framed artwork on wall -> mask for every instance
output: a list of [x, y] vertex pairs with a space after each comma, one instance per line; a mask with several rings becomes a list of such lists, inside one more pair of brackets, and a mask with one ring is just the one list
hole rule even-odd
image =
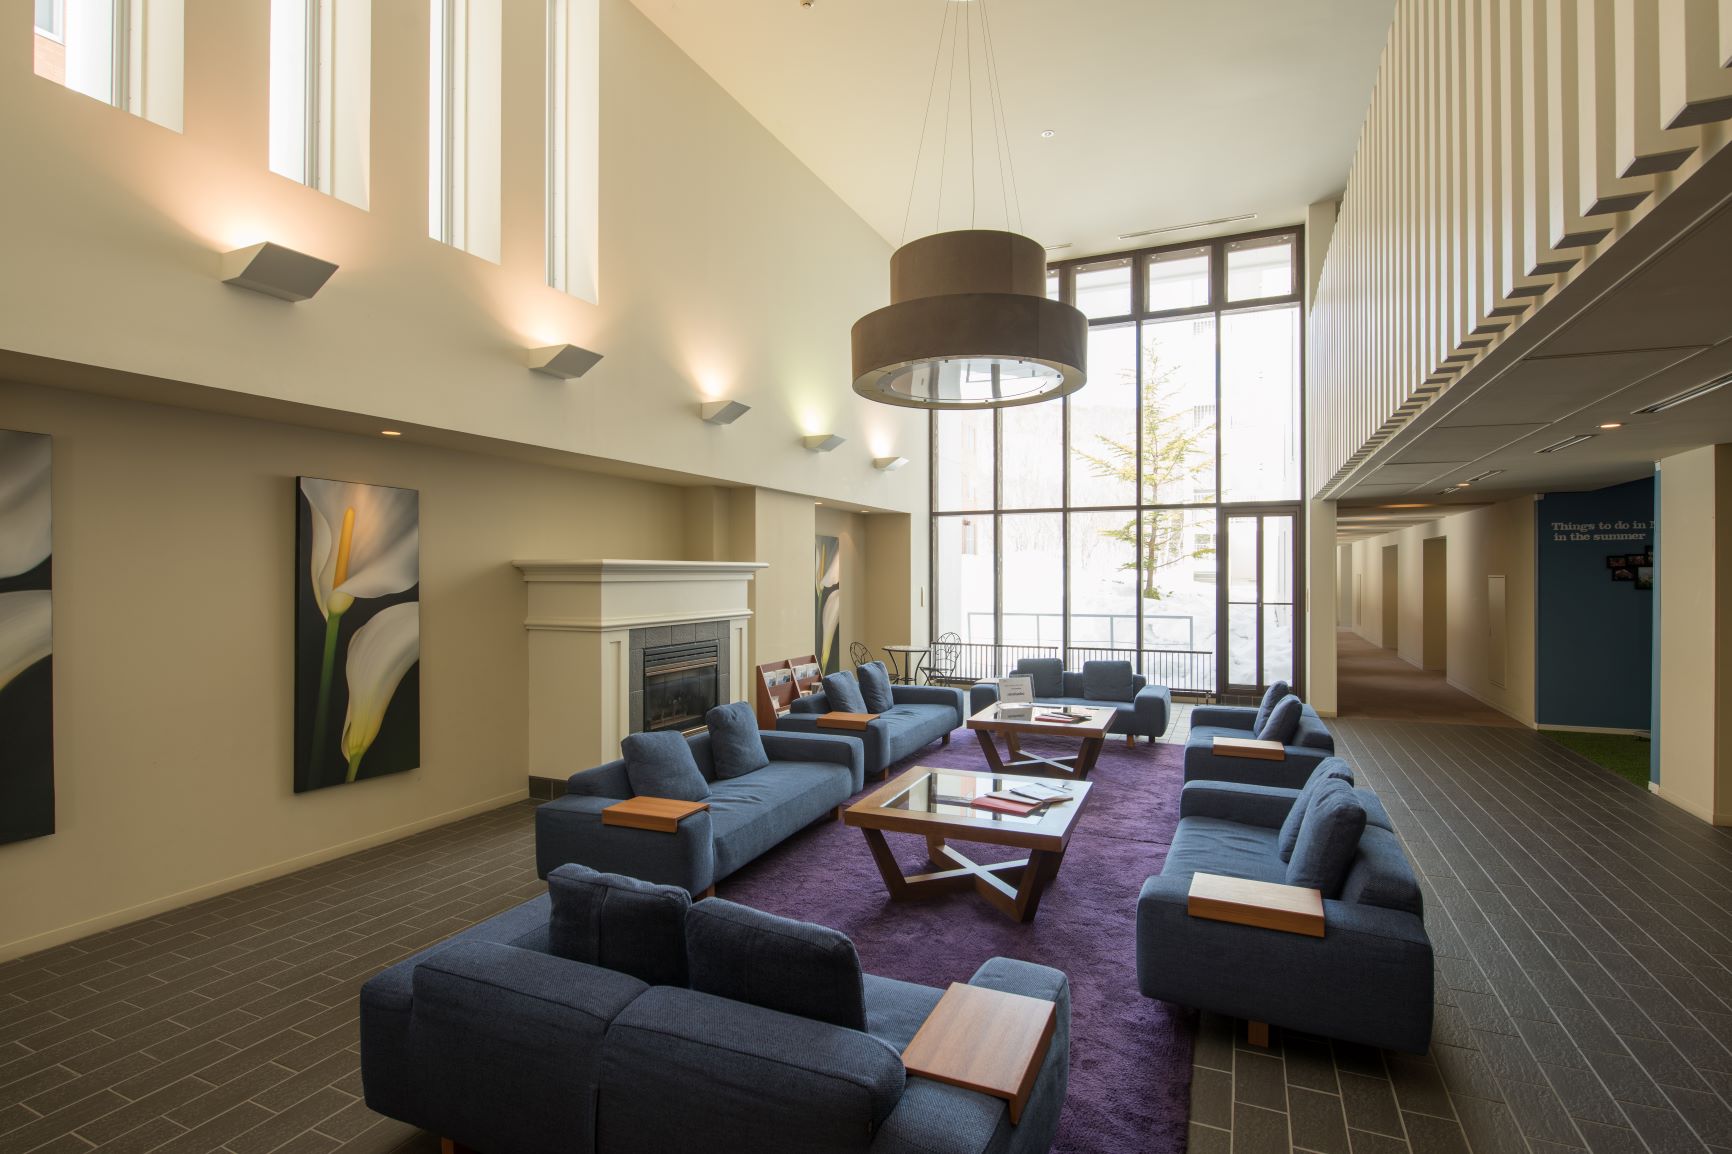
[[0, 844], [53, 834], [55, 826], [53, 699], [51, 438], [45, 434], [0, 430]]
[[839, 538], [820, 534], [816, 539], [816, 568], [815, 603], [816, 657], [825, 674], [840, 672], [840, 613], [841, 607]]
[[299, 793], [415, 769], [420, 762], [419, 639], [419, 502], [416, 490], [303, 477], [297, 478], [296, 497], [294, 790]]

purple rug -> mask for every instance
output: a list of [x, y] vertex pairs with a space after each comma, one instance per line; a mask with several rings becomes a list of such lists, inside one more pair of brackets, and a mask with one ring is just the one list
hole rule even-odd
[[[860, 831], [832, 822], [810, 827], [719, 885], [719, 895], [746, 905], [840, 929], [853, 939], [867, 972], [941, 988], [966, 979], [991, 956], [1005, 956], [1062, 968], [1070, 978], [1073, 1006], [1069, 1089], [1055, 1150], [1065, 1152], [1176, 1152], [1185, 1150], [1195, 1015], [1140, 995], [1135, 976], [1135, 904], [1144, 879], [1160, 870], [1176, 825], [1182, 772], [1182, 746], [1140, 744], [1133, 749], [1110, 741], [1090, 777], [1094, 787], [1057, 877], [1047, 888], [1033, 924], [1016, 924], [971, 891], [917, 902], [891, 903]], [[973, 732], [958, 729], [948, 747], [932, 746], [892, 769], [892, 775], [912, 765], [984, 769], [984, 759]], [[891, 845], [910, 874], [927, 869], [924, 839], [890, 834]], [[958, 847], [976, 861], [1008, 860], [1016, 852], [972, 843]], [[1038, 742], [1024, 741], [1028, 749], [1045, 753]], [[1073, 744], [1050, 752], [1073, 753]]]

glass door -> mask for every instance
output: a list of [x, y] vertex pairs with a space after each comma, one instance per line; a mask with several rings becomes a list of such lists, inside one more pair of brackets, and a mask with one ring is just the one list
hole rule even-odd
[[1220, 635], [1225, 642], [1219, 677], [1219, 693], [1258, 694], [1276, 679], [1296, 683], [1298, 637], [1296, 619], [1298, 572], [1298, 511], [1294, 507], [1223, 510], [1225, 559], [1219, 570], [1226, 575], [1220, 586]]

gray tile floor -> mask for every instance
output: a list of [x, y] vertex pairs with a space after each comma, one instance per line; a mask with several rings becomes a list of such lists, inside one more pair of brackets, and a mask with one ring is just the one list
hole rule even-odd
[[361, 981], [392, 961], [543, 891], [533, 869], [531, 806], [526, 802], [0, 965], [0, 1151], [230, 1151], [241, 1154], [438, 1149], [421, 1132], [371, 1113], [360, 1100], [356, 999]]
[[[1339, 747], [1384, 799], [1423, 877], [1439, 963], [1436, 1041], [1428, 1057], [1408, 1057], [1277, 1033], [1269, 1052], [1245, 1047], [1241, 1025], [1206, 1016], [1196, 1055], [1191, 1144], [1193, 1151], [1415, 1151], [1732, 1151], [1732, 830], [1715, 831], [1527, 730], [1342, 720]], [[360, 1101], [354, 994], [363, 979], [392, 960], [536, 893], [527, 802], [0, 966], [0, 1151], [295, 1151], [434, 1149], [429, 1137], [370, 1113]], [[1189, 710], [1181, 708], [1169, 741], [1184, 739]]]
[[1732, 831], [1712, 829], [1531, 731], [1345, 719], [1334, 723], [1339, 748], [1383, 799], [1421, 874], [1438, 965], [1434, 1043], [1430, 1055], [1416, 1058], [1279, 1034], [1269, 1053], [1246, 1049], [1241, 1026], [1206, 1016], [1196, 1056], [1191, 1144], [1195, 1152], [1301, 1150], [1382, 1154], [1386, 1151], [1684, 1152], [1732, 1148]]

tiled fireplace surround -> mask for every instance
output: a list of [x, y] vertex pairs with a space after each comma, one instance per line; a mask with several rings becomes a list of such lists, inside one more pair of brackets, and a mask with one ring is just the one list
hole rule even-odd
[[718, 667], [718, 702], [731, 702], [730, 643], [726, 622], [704, 621], [649, 628], [639, 628], [630, 630], [630, 669], [629, 732], [640, 732], [644, 727], [644, 696], [642, 688], [645, 650], [659, 646], [710, 641], [719, 642]]

